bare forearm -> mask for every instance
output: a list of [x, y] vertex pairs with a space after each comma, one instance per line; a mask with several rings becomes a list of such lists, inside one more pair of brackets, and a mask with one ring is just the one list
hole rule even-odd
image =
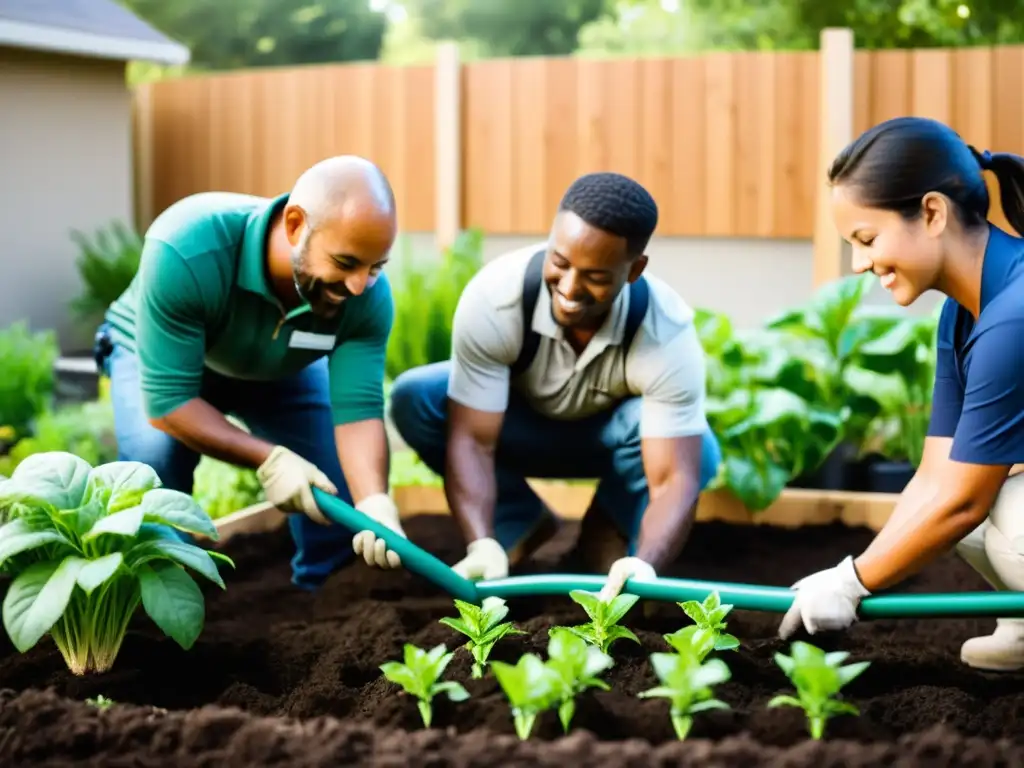
[[961, 539], [984, 520], [984, 513], [969, 503], [947, 503], [932, 497], [912, 514], [907, 514], [899, 520], [890, 519], [888, 534], [884, 537], [880, 534], [855, 561], [855, 566], [864, 588], [872, 592], [886, 589], [899, 583], [950, 550]]
[[696, 483], [687, 483], [679, 478], [651, 490], [649, 503], [642, 520], [636, 556], [649, 564], [658, 572], [678, 557], [690, 535], [695, 520], [699, 491]]
[[274, 446], [270, 443], [254, 436], [235, 426], [219, 411], [204, 400], [195, 398], [163, 418], [150, 421], [153, 426], [168, 434], [197, 453], [235, 465], [251, 468], [256, 468], [266, 460]]
[[445, 490], [448, 504], [467, 542], [494, 535], [493, 517], [496, 498], [496, 487], [494, 450], [482, 444], [471, 436], [452, 436], [449, 441], [445, 477]]
[[388, 489], [388, 479], [390, 466], [387, 436], [383, 420], [372, 419], [336, 426], [335, 433], [338, 455], [344, 477], [354, 502], [358, 503], [363, 499], [375, 494], [386, 493]]

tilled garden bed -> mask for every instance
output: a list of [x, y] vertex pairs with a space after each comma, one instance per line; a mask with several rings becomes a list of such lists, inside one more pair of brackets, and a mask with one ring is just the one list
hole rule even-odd
[[[859, 707], [862, 715], [831, 719], [823, 743], [811, 742], [801, 710], [765, 706], [774, 695], [793, 690], [773, 657], [789, 647], [775, 636], [781, 615], [732, 611], [727, 630], [741, 640], [740, 650], [716, 654], [729, 664], [733, 676], [714, 690], [732, 709], [698, 714], [687, 742], [676, 741], [664, 699], [639, 699], [636, 694], [658, 684], [647, 655], [669, 649], [661, 636], [690, 622], [676, 604], [637, 604], [621, 622], [640, 636], [642, 647], [623, 639], [610, 648], [616, 665], [603, 676], [612, 691], [588, 691], [579, 697], [571, 735], [563, 737], [554, 711], [541, 715], [528, 742], [516, 739], [508, 702], [491, 674], [471, 680], [469, 656], [460, 648], [443, 678], [461, 680], [472, 697], [458, 704], [435, 698], [433, 729], [424, 731], [415, 702], [382, 678], [380, 664], [401, 658], [403, 644], [460, 646], [463, 638], [437, 620], [456, 615], [451, 599], [406, 572], [384, 573], [356, 565], [333, 577], [317, 595], [301, 592], [289, 584], [290, 541], [286, 529], [233, 539], [225, 549], [240, 567], [225, 571], [228, 591], [207, 590], [207, 628], [189, 653], [162, 636], [141, 612], [111, 673], [85, 678], [72, 677], [49, 639], [22, 657], [4, 639], [0, 659], [0, 765], [336, 766], [341, 765], [662, 765], [987, 765], [1024, 763], [1024, 740], [1018, 736], [1024, 705], [1024, 674], [981, 673], [959, 662], [959, 647], [966, 638], [992, 630], [992, 620], [880, 620], [860, 623], [849, 632], [810, 640], [823, 648], [850, 651], [850, 661], [871, 660], [870, 668], [844, 689], [844, 698]], [[872, 532], [833, 526], [787, 530], [699, 523], [679, 564], [667, 575], [784, 586], [863, 548]], [[567, 597], [510, 600], [510, 619], [529, 634], [504, 638], [490, 658], [513, 662], [527, 650], [546, 656], [549, 627], [586, 622], [582, 609]], [[958, 558], [948, 555], [904, 588], [918, 592], [986, 589], [983, 581]], [[451, 563], [463, 549], [451, 518], [427, 515], [407, 521], [410, 537]], [[570, 553], [577, 526], [570, 524], [540, 555], [538, 568], [576, 571]], [[115, 704], [104, 712], [84, 701], [105, 696]]]

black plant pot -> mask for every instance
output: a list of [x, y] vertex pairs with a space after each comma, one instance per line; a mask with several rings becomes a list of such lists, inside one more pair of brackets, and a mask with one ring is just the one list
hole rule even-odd
[[915, 467], [908, 461], [879, 461], [872, 464], [868, 471], [868, 490], [872, 492], [897, 494], [901, 493], [914, 475]]
[[810, 472], [805, 473], [795, 478], [788, 483], [789, 487], [794, 488], [827, 490], [857, 490], [858, 478], [858, 463], [856, 459], [857, 447], [851, 443], [843, 442], [838, 445], [818, 468]]

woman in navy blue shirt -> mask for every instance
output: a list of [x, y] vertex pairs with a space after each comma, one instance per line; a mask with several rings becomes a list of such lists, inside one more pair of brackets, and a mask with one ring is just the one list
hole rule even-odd
[[[953, 548], [996, 589], [1024, 591], [1024, 475], [1009, 475], [1013, 465], [1024, 462], [1024, 241], [987, 222], [990, 200], [983, 173], [989, 171], [998, 179], [1003, 212], [1016, 232], [1024, 232], [1024, 159], [1015, 155], [983, 153], [964, 143], [952, 129], [931, 119], [908, 117], [886, 121], [865, 132], [839, 154], [829, 171], [833, 214], [839, 233], [852, 244], [854, 271], [874, 273], [900, 306], [910, 305], [931, 288], [947, 296], [939, 319], [936, 374], [930, 423], [920, 466], [898, 501], [891, 518], [863, 553], [797, 582], [795, 602], [780, 624], [780, 636], [787, 639], [802, 625], [809, 633], [852, 626], [861, 597], [892, 587]], [[968, 665], [993, 671], [1024, 668], [1024, 620], [999, 619], [994, 634], [967, 640], [960, 655]]]

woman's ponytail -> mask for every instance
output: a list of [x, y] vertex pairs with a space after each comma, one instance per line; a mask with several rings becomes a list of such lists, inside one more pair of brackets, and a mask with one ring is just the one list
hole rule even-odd
[[971, 146], [972, 152], [978, 160], [982, 169], [991, 171], [998, 179], [1001, 206], [1004, 214], [1011, 227], [1020, 235], [1024, 235], [1024, 158], [1015, 154], [980, 152]]

